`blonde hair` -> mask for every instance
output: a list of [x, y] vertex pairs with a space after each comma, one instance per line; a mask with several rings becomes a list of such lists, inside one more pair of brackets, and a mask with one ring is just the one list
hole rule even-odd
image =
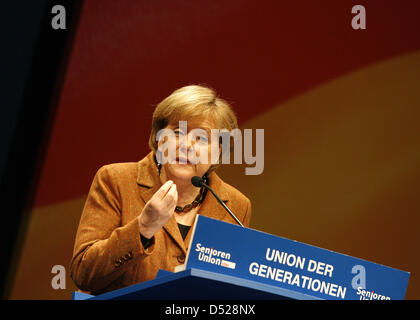
[[[176, 90], [157, 105], [153, 114], [152, 123], [152, 128], [149, 140], [149, 146], [155, 155], [158, 145], [156, 138], [158, 131], [165, 128], [169, 125], [184, 120], [189, 120], [195, 118], [201, 118], [210, 119], [216, 127], [215, 129], [226, 129], [229, 131], [238, 128], [237, 118], [231, 107], [227, 101], [219, 97], [215, 91], [208, 87], [200, 85], [189, 85]], [[218, 165], [212, 165], [209, 172], [215, 170]]]

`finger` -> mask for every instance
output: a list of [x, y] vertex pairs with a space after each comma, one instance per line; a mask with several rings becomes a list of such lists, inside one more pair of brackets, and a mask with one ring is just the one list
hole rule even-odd
[[172, 186], [173, 185], [173, 181], [170, 180], [168, 181], [160, 187], [160, 188], [152, 197], [158, 200], [159, 200], [163, 199]]
[[178, 194], [177, 189], [175, 184], [174, 183], [168, 192], [162, 200], [164, 206], [168, 207], [172, 207], [176, 205], [178, 197]]

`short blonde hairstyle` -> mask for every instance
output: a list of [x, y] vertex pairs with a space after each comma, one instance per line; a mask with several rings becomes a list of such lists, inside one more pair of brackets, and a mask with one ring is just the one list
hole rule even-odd
[[[238, 128], [238, 124], [236, 115], [227, 101], [219, 97], [215, 91], [208, 87], [200, 85], [189, 85], [176, 90], [161, 102], [157, 106], [153, 114], [152, 123], [152, 128], [149, 140], [149, 146], [155, 155], [159, 144], [156, 140], [157, 133], [171, 124], [196, 118], [206, 118], [213, 122], [216, 127], [213, 129], [226, 129], [229, 131]], [[212, 165], [209, 172], [215, 170], [218, 165]]]

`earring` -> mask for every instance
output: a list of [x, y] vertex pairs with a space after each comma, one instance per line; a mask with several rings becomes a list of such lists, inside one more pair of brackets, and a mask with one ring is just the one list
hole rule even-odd
[[157, 157], [159, 156], [156, 154], [155, 153], [154, 160], [157, 166], [158, 170], [158, 172], [159, 176], [160, 176], [162, 164], [159, 162], [158, 161]]

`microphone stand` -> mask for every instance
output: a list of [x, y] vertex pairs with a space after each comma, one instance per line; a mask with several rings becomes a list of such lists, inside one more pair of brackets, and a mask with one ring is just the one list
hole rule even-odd
[[244, 226], [240, 221], [235, 215], [225, 204], [213, 190], [213, 189], [206, 184], [207, 183], [201, 182], [202, 185], [211, 192], [218, 201], [232, 217], [240, 226], [244, 227]]

